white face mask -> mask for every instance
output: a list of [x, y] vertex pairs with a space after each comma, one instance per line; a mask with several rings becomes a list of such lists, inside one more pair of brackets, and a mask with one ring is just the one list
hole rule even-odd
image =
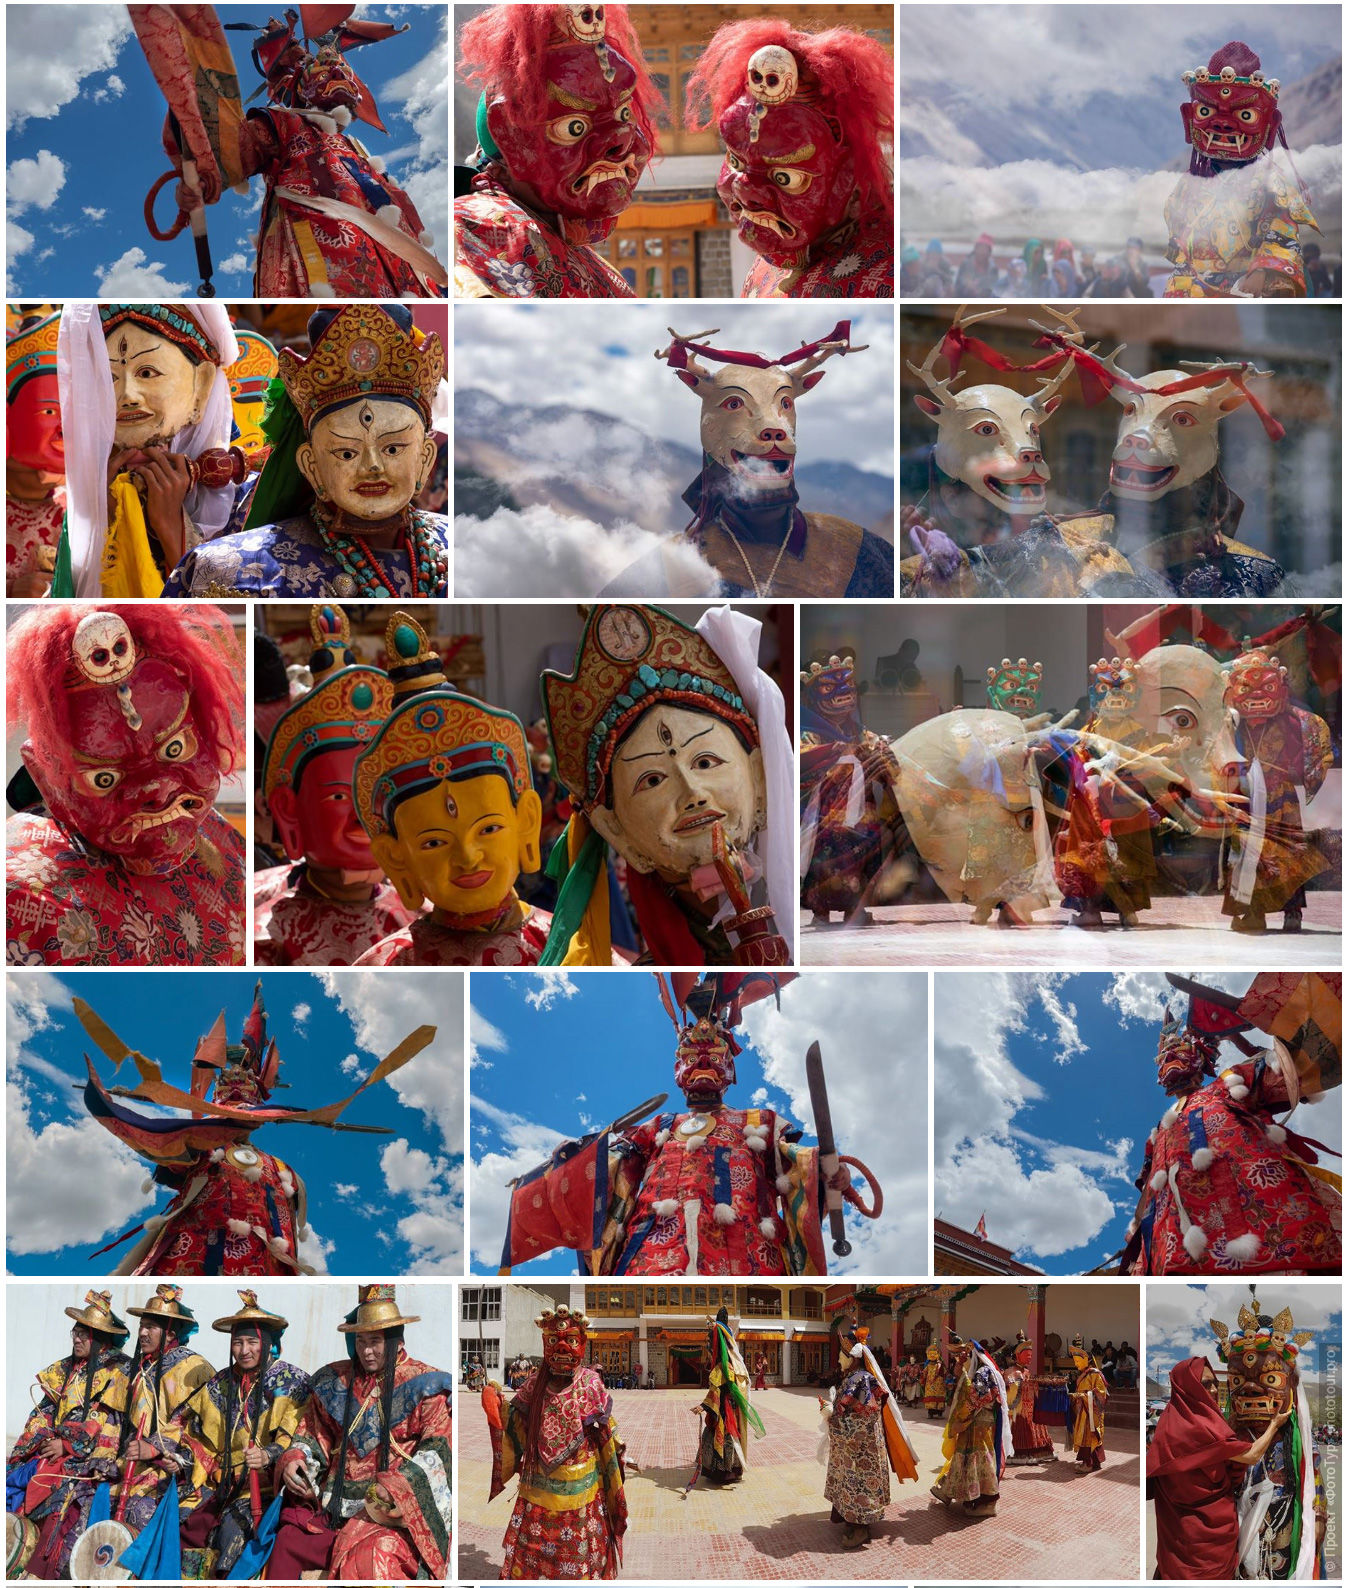
[[418, 413], [404, 403], [374, 398], [344, 407], [315, 421], [307, 441], [297, 449], [296, 463], [320, 499], [331, 502], [353, 518], [374, 521], [390, 518], [404, 509], [417, 494], [435, 462], [435, 445]]
[[105, 337], [115, 400], [115, 444], [120, 447], [166, 445], [174, 435], [200, 419], [215, 378], [215, 366], [205, 361], [196, 365], [173, 342], [143, 326], [128, 322], [117, 325]]
[[633, 865], [643, 872], [657, 871], [670, 879], [685, 879], [694, 868], [712, 861], [712, 827], [719, 822], [731, 849], [742, 850], [765, 824], [765, 783], [760, 749], [748, 751], [732, 728], [718, 717], [661, 703], [647, 711], [617, 750], [611, 765], [612, 806], [596, 806], [589, 816], [595, 830]]

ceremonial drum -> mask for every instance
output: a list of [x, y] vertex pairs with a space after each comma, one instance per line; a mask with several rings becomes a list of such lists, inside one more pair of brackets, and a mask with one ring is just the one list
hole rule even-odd
[[88, 1582], [110, 1580], [129, 1580], [132, 1574], [119, 1564], [121, 1556], [133, 1541], [133, 1533], [123, 1524], [114, 1520], [105, 1520], [88, 1527], [76, 1542], [70, 1558], [70, 1573], [72, 1582]]
[[1035, 1414], [1038, 1421], [1044, 1424], [1064, 1422], [1070, 1408], [1070, 1395], [1064, 1379], [1053, 1375], [1043, 1375], [1035, 1379]]
[[14, 1580], [21, 1576], [36, 1547], [39, 1535], [39, 1526], [30, 1518], [12, 1513], [7, 1513], [7, 1559], [6, 1580]]

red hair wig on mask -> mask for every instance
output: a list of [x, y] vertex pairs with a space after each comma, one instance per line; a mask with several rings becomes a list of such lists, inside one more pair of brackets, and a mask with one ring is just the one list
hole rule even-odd
[[727, 22], [717, 30], [695, 67], [687, 85], [686, 124], [691, 131], [715, 127], [725, 110], [745, 93], [747, 62], [757, 50], [774, 44], [790, 51], [798, 62], [800, 88], [818, 96], [818, 108], [840, 125], [843, 141], [852, 152], [862, 209], [870, 212], [881, 206], [890, 216], [894, 207], [889, 155], [894, 136], [894, 69], [891, 54], [871, 36], [842, 26], [815, 33], [799, 32], [780, 18]]
[[[504, 3], [493, 6], [464, 24], [458, 40], [459, 73], [465, 80], [477, 84], [489, 100], [497, 93], [508, 98], [514, 121], [542, 123], [559, 113], [547, 99], [547, 47], [559, 38], [558, 4]], [[650, 76], [626, 6], [605, 4], [606, 40], [633, 67], [637, 80], [631, 105], [634, 123], [655, 153], [657, 149], [656, 119], [665, 100]]]
[[72, 751], [71, 695], [65, 684], [72, 661], [71, 640], [80, 621], [94, 611], [113, 612], [126, 623], [140, 654], [166, 661], [177, 670], [189, 691], [195, 727], [203, 747], [211, 749], [223, 770], [232, 770], [244, 763], [243, 665], [230, 620], [216, 607], [195, 605], [190, 611], [164, 603], [37, 603], [9, 628], [7, 638], [7, 710], [10, 731], [21, 729], [42, 769], [69, 775], [76, 765]]

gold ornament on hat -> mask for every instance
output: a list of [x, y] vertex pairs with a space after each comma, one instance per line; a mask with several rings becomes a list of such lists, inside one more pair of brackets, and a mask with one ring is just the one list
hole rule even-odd
[[308, 431], [321, 414], [358, 399], [400, 398], [413, 401], [426, 425], [430, 425], [435, 398], [446, 369], [444, 350], [436, 334], [406, 333], [385, 310], [374, 305], [348, 304], [339, 310], [307, 357], [285, 348], [279, 355], [279, 373], [287, 392]]
[[358, 1305], [345, 1321], [337, 1326], [340, 1333], [351, 1334], [381, 1332], [421, 1321], [418, 1316], [406, 1316], [401, 1313], [395, 1297], [395, 1285], [369, 1283], [358, 1286]]

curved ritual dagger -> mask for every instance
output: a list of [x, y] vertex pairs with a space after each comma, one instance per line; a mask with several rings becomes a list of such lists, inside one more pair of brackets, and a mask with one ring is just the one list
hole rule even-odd
[[[438, 1028], [426, 1024], [416, 1029], [376, 1066], [366, 1080], [347, 1097], [317, 1109], [306, 1110], [277, 1107], [241, 1108], [218, 1104], [164, 1082], [160, 1065], [125, 1044], [82, 998], [73, 999], [74, 1011], [89, 1036], [117, 1066], [130, 1057], [141, 1080], [135, 1088], [117, 1088], [117, 1095], [188, 1110], [198, 1118], [228, 1120], [255, 1126], [267, 1123], [299, 1123], [367, 1133], [392, 1134], [388, 1127], [342, 1125], [335, 1123], [344, 1110], [368, 1088], [395, 1073], [432, 1042]], [[98, 1081], [91, 1062], [87, 1060], [91, 1079]]]

